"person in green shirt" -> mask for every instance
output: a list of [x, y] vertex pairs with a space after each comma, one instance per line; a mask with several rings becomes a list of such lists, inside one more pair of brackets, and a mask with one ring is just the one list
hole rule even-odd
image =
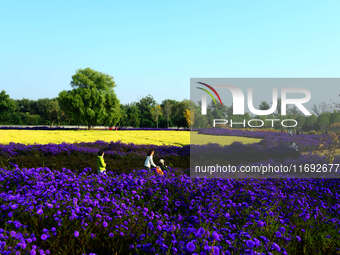
[[97, 158], [97, 167], [98, 173], [102, 173], [106, 174], [106, 164], [104, 160], [104, 151], [100, 150], [98, 153]]

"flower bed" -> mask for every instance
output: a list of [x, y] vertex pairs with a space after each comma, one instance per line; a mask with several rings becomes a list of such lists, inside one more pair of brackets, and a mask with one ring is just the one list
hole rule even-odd
[[65, 167], [71, 169], [76, 170], [88, 167], [96, 170], [96, 155], [99, 150], [105, 150], [105, 160], [110, 171], [124, 172], [128, 172], [133, 169], [139, 169], [143, 168], [144, 161], [147, 153], [151, 150], [155, 150], [155, 162], [162, 158], [169, 164], [181, 168], [189, 168], [189, 159], [190, 151], [189, 146], [167, 146], [145, 145], [125, 144], [118, 142], [107, 143], [102, 141], [98, 141], [93, 143], [85, 143], [69, 144], [65, 143], [59, 144], [33, 145], [28, 145], [12, 143], [8, 145], [0, 145], [0, 167], [7, 167], [13, 164], [17, 164], [21, 167], [34, 167], [37, 165], [43, 165], [58, 169]]
[[191, 179], [185, 175], [173, 176], [171, 169], [166, 177], [150, 176], [143, 170], [123, 174], [93, 175], [88, 167], [78, 174], [67, 169], [57, 170], [41, 168], [0, 170], [0, 254], [9, 254], [17, 252], [35, 254], [146, 254], [194, 254], [299, 254], [303, 253], [312, 254], [317, 251], [323, 254], [335, 254], [339, 246], [339, 180], [313, 180], [299, 179], [253, 180]]
[[307, 134], [291, 135], [287, 133], [274, 132], [270, 131], [253, 131], [232, 129], [210, 128], [205, 129], [201, 129], [197, 132], [200, 134], [204, 134], [218, 136], [238, 136], [256, 138], [262, 138], [261, 144], [262, 144], [268, 147], [269, 146], [284, 144], [289, 144], [295, 142], [300, 148], [302, 150], [308, 151], [317, 149], [319, 145], [321, 140], [322, 140], [326, 137], [325, 135]]

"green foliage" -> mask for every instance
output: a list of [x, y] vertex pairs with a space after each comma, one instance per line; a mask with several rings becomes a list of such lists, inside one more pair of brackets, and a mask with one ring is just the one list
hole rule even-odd
[[[0, 91], [0, 124], [29, 125], [86, 125], [90, 127], [96, 125], [131, 127], [144, 127], [148, 128], [155, 127], [165, 128], [172, 127], [188, 127], [188, 109], [195, 122], [189, 124], [194, 128], [211, 127], [214, 119], [232, 119], [234, 123], [253, 118], [247, 113], [243, 115], [233, 115], [233, 107], [224, 105], [211, 103], [207, 109], [208, 115], [202, 115], [200, 105], [188, 100], [178, 101], [165, 98], [159, 106], [151, 95], [142, 98], [137, 102], [121, 105], [113, 89], [116, 85], [112, 76], [88, 68], [84, 68], [77, 71], [72, 77], [71, 84], [73, 90], [60, 92], [59, 97], [51, 99], [46, 98], [35, 100], [26, 99], [14, 100], [7, 95], [5, 91]], [[259, 119], [280, 119], [289, 118], [297, 120], [298, 125], [295, 131], [300, 132], [326, 132], [336, 123], [340, 122], [340, 111], [327, 112], [327, 104], [322, 104], [318, 107], [314, 105], [313, 110], [317, 115], [305, 117], [297, 108], [289, 107], [287, 116], [281, 116], [279, 110], [268, 116], [254, 116]], [[264, 101], [257, 107], [262, 110], [270, 108], [269, 104]], [[283, 129], [278, 121], [274, 121], [274, 129]], [[272, 123], [264, 120], [264, 128], [271, 128]], [[278, 109], [280, 109], [281, 103], [279, 98], [278, 103]]]
[[268, 103], [264, 101], [260, 103], [262, 104], [259, 105], [259, 109], [262, 110], [266, 110], [270, 109], [270, 107]]
[[340, 112], [336, 111], [335, 111], [331, 114], [330, 121], [332, 124], [335, 123], [339, 123], [340, 121]]
[[50, 99], [46, 98], [44, 99], [38, 99], [36, 102], [37, 113], [41, 118], [42, 119], [44, 124], [48, 124], [51, 125], [55, 124], [59, 122], [61, 118], [60, 109], [59, 103], [58, 103], [57, 99]]
[[151, 110], [156, 104], [156, 102], [152, 96], [150, 95], [147, 96], [143, 98], [138, 102], [136, 104], [139, 110], [140, 114], [140, 126], [143, 127], [153, 127], [153, 124]]
[[0, 93], [0, 114], [2, 114], [6, 112], [14, 111], [15, 109], [15, 104], [14, 102], [10, 97], [3, 89]]
[[0, 123], [10, 123], [10, 121], [14, 119], [14, 112], [16, 111], [17, 107], [17, 106], [14, 100], [10, 98], [10, 97], [3, 89], [0, 93]]
[[151, 108], [151, 113], [152, 119], [156, 122], [156, 126], [158, 129], [158, 124], [159, 118], [162, 114], [161, 106], [159, 105], [155, 105], [155, 106]]
[[84, 69], [79, 69], [72, 77], [71, 86], [76, 89], [77, 88], [94, 88], [98, 90], [105, 91], [109, 91], [115, 87], [116, 86], [112, 76], [93, 70], [90, 68], [86, 68]]
[[306, 117], [304, 125], [304, 128], [303, 129], [307, 131], [314, 130], [316, 129], [316, 125], [318, 120], [317, 116], [313, 115], [312, 116]]
[[172, 113], [174, 110], [175, 105], [176, 107], [177, 101], [168, 99], [166, 100], [164, 100], [161, 105], [162, 110], [164, 119], [166, 123], [166, 127], [172, 126], [171, 117], [172, 117]]
[[321, 113], [323, 114], [319, 115], [318, 120], [318, 126], [319, 130], [324, 131], [329, 127], [330, 123], [330, 114], [328, 113]]
[[140, 113], [139, 109], [136, 104], [137, 103], [131, 103], [133, 104], [122, 105], [121, 108], [122, 115], [121, 117], [120, 126], [131, 127], [139, 127], [140, 125]]
[[94, 125], [107, 125], [111, 126], [115, 125], [119, 122], [121, 115], [119, 100], [113, 90], [115, 84], [112, 77], [108, 75], [95, 71], [89, 68], [78, 70], [76, 74], [72, 76], [71, 86], [74, 88], [69, 91], [62, 91], [59, 95], [58, 100], [62, 110], [77, 124], [86, 124], [89, 128]]
[[186, 119], [184, 113], [186, 109], [191, 109], [192, 105], [192, 102], [189, 100], [184, 100], [182, 101], [177, 103], [172, 114], [173, 118], [173, 123], [178, 127], [188, 127], [188, 124]]
[[302, 129], [303, 131], [304, 124], [305, 126], [306, 118], [307, 117], [300, 115], [296, 117], [296, 119], [298, 123], [297, 130], [301, 131]]

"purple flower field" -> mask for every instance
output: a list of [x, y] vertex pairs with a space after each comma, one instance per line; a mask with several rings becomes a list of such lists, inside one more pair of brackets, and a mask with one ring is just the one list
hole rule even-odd
[[[222, 179], [190, 178], [185, 171], [179, 171], [170, 167], [163, 177], [139, 168], [130, 168], [126, 171], [108, 171], [108, 175], [99, 175], [90, 167], [79, 167], [82, 158], [86, 158], [82, 165], [92, 162], [99, 149], [106, 149], [106, 161], [111, 165], [118, 161], [136, 161], [139, 166], [144, 159], [146, 151], [155, 149], [157, 157], [175, 161], [176, 165], [189, 158], [191, 147], [162, 146], [97, 142], [93, 143], [33, 145], [14, 144], [0, 145], [0, 254], [208, 254], [335, 254], [340, 251], [340, 179]], [[260, 143], [247, 145], [237, 143], [221, 148], [214, 148], [219, 145], [193, 146], [191, 149], [199, 150], [218, 151], [232, 159], [238, 155], [241, 162], [249, 160], [254, 155], [252, 165], [267, 164], [281, 164], [326, 163], [325, 158], [319, 155], [293, 155], [286, 145], [290, 138], [283, 135], [278, 135], [277, 142], [269, 143], [269, 137], [273, 136], [269, 133]], [[317, 137], [302, 137], [295, 139], [305, 149], [317, 146]], [[53, 160], [64, 162], [63, 167], [47, 167]], [[42, 167], [37, 167], [38, 162], [48, 162]], [[336, 163], [340, 163], [340, 158], [335, 158]], [[66, 163], [73, 167], [65, 168]], [[267, 156], [260, 159], [259, 154]], [[27, 167], [30, 161], [33, 167]], [[35, 161], [27, 160], [34, 157]]]
[[308, 151], [317, 149], [318, 145], [320, 144], [320, 140], [327, 137], [325, 135], [307, 134], [291, 135], [287, 133], [274, 132], [268, 131], [253, 131], [232, 129], [212, 128], [208, 128], [204, 129], [200, 129], [198, 133], [203, 134], [218, 136], [238, 136], [254, 138], [262, 138], [261, 144], [267, 147], [271, 147], [279, 145], [288, 144], [294, 142], [299, 146], [301, 150]]
[[171, 155], [176, 156], [189, 156], [190, 151], [189, 146], [185, 146], [181, 147], [177, 146], [168, 146], [144, 145], [126, 144], [119, 142], [112, 142], [108, 143], [103, 141], [99, 141], [91, 143], [79, 143], [71, 144], [67, 143], [57, 144], [48, 144], [40, 145], [42, 144], [28, 145], [16, 143], [11, 143], [7, 145], [0, 145], [0, 153], [4, 153], [10, 156], [16, 156], [22, 152], [26, 152], [30, 153], [34, 151], [39, 151], [47, 154], [56, 155], [61, 153], [65, 153], [80, 152], [90, 154], [95, 154], [101, 149], [105, 150], [106, 154], [112, 154], [121, 156], [125, 156], [132, 153], [140, 154], [144, 156], [146, 152], [152, 149], [156, 151], [157, 155], [162, 156], [167, 156]]
[[0, 195], [1, 205], [0, 254], [146, 254], [298, 254], [335, 254], [339, 247], [339, 195], [339, 180], [292, 179], [260, 180], [250, 179], [238, 180], [206, 179], [192, 179], [185, 175], [174, 176], [170, 170], [164, 178], [148, 174], [145, 170], [133, 171], [128, 174], [113, 174], [103, 175], [89, 174], [90, 170], [86, 168], [78, 174], [66, 169], [52, 171], [48, 168], [22, 169], [17, 168], [12, 170], [0, 169]]

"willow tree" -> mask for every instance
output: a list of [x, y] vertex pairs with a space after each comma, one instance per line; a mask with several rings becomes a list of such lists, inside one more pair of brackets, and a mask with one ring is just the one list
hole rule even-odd
[[71, 85], [72, 90], [60, 92], [58, 99], [61, 109], [72, 119], [75, 124], [86, 124], [90, 130], [90, 128], [95, 125], [104, 125], [113, 126], [117, 124], [121, 116], [120, 103], [114, 91], [115, 83], [112, 76], [87, 68], [84, 69], [79, 69], [72, 77]]
[[162, 114], [161, 106], [159, 105], [155, 105], [155, 106], [151, 108], [151, 113], [152, 119], [156, 122], [156, 126], [158, 129], [158, 124], [159, 118]]

